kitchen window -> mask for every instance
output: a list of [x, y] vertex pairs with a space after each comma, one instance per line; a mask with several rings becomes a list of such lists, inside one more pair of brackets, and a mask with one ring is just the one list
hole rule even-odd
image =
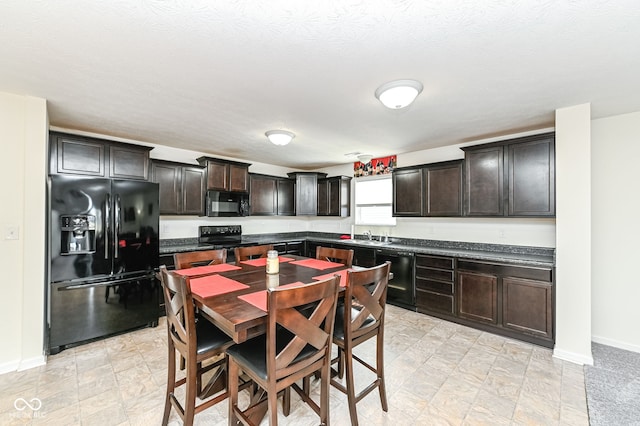
[[392, 182], [391, 175], [384, 175], [358, 178], [355, 182], [355, 225], [396, 225], [396, 219], [392, 214]]

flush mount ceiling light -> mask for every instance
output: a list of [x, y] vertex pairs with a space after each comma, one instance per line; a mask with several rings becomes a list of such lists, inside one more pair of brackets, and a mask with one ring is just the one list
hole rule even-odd
[[291, 132], [283, 130], [270, 130], [265, 133], [270, 142], [274, 143], [272, 144], [283, 146], [289, 144], [295, 136], [295, 134]]
[[372, 157], [373, 159], [372, 155], [364, 154], [362, 154], [357, 156], [358, 159], [361, 163], [366, 164], [371, 161]]
[[415, 80], [396, 80], [384, 84], [375, 91], [376, 98], [379, 99], [382, 104], [391, 109], [401, 109], [411, 104], [423, 89], [423, 85], [419, 82]]

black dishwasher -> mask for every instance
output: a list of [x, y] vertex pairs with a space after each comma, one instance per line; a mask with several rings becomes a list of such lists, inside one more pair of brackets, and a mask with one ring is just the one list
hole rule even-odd
[[415, 257], [414, 253], [409, 252], [386, 250], [378, 249], [376, 252], [376, 263], [381, 264], [387, 261], [391, 261], [391, 272], [394, 276], [389, 282], [387, 297], [387, 302], [394, 305], [413, 310], [415, 310], [415, 286], [414, 273]]

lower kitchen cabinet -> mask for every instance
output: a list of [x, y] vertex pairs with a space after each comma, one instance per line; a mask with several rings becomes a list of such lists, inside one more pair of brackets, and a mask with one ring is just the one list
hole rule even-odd
[[470, 272], [458, 272], [458, 313], [459, 317], [490, 324], [498, 324], [497, 298], [498, 277], [493, 275]]
[[457, 307], [457, 317], [463, 324], [472, 325], [487, 326], [486, 330], [497, 332], [501, 334], [549, 347], [553, 347], [554, 335], [554, 323], [553, 272], [552, 268], [521, 266], [459, 259], [457, 265], [456, 299]]
[[416, 257], [416, 307], [419, 312], [430, 314], [431, 313], [443, 314], [449, 316], [454, 316], [456, 312], [455, 307], [454, 288], [455, 290], [455, 275], [454, 271], [455, 263], [455, 259], [450, 257], [430, 256], [417, 254]]
[[553, 324], [552, 287], [550, 283], [533, 280], [518, 278], [504, 277], [503, 282], [503, 326], [516, 331], [538, 336], [547, 339], [553, 339]]

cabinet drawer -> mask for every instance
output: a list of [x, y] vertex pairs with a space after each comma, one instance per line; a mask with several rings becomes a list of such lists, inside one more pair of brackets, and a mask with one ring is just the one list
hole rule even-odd
[[444, 295], [422, 290], [416, 290], [416, 303], [418, 310], [435, 311], [452, 315], [455, 313], [453, 296]]
[[453, 282], [447, 282], [435, 281], [417, 277], [416, 280], [416, 289], [429, 290], [435, 292], [444, 294], [453, 295]]
[[416, 276], [420, 278], [425, 278], [425, 279], [445, 281], [452, 282], [454, 281], [454, 270], [444, 270], [427, 268], [417, 267], [416, 270]]
[[444, 269], [454, 269], [454, 258], [416, 255], [416, 265], [423, 267], [430, 267]]

